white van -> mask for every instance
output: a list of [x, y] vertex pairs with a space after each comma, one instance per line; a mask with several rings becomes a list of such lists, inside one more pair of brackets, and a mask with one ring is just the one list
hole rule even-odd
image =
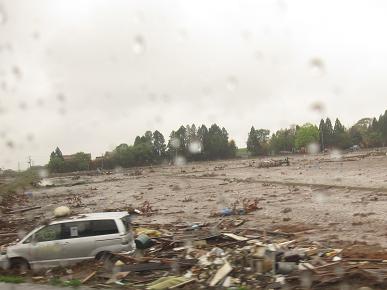
[[132, 253], [135, 249], [135, 245], [131, 230], [130, 222], [130, 218], [127, 212], [103, 212], [78, 215], [70, 218], [55, 220], [47, 225], [38, 227], [32, 231], [16, 244], [8, 247], [2, 255], [3, 261], [7, 260], [10, 267], [45, 267], [72, 264], [82, 260], [98, 258], [99, 259], [109, 253]]

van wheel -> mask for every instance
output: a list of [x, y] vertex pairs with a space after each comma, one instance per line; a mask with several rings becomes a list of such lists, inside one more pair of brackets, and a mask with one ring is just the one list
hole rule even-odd
[[13, 270], [15, 270], [20, 273], [26, 272], [26, 271], [30, 270], [30, 265], [26, 259], [22, 258], [12, 258], [10, 261], [10, 268]]
[[110, 252], [104, 251], [105, 252], [101, 252], [96, 255], [95, 259], [100, 262], [104, 262], [110, 260], [113, 256]]
[[101, 252], [96, 255], [96, 260], [99, 262], [103, 263], [103, 268], [104, 266], [105, 270], [110, 271], [114, 268], [114, 265], [117, 260], [117, 257], [111, 253], [109, 252]]

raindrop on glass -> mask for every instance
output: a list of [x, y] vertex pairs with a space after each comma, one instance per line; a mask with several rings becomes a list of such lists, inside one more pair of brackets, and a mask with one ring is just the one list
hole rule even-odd
[[327, 195], [325, 193], [319, 192], [315, 192], [314, 194], [313, 192], [313, 196], [312, 199], [317, 203], [325, 203], [327, 200]]
[[188, 148], [190, 153], [193, 154], [197, 154], [201, 152], [202, 150], [202, 146], [200, 142], [198, 141], [194, 141], [189, 144], [189, 148]]
[[171, 141], [171, 146], [174, 148], [179, 148], [180, 144], [180, 140], [177, 138], [172, 138]]
[[27, 135], [27, 141], [32, 142], [34, 139], [34, 135], [31, 133]]
[[325, 111], [325, 107], [323, 103], [318, 101], [317, 101], [313, 103], [312, 103], [310, 107], [312, 111], [314, 111], [318, 113], [323, 114]]
[[176, 156], [175, 161], [174, 159], [174, 164], [177, 166], [184, 166], [186, 164], [186, 160], [185, 157], [181, 156]]
[[132, 48], [134, 53], [136, 54], [140, 54], [144, 53], [145, 49], [145, 43], [144, 39], [141, 35], [137, 35], [134, 39]]
[[12, 149], [16, 146], [15, 145], [13, 141], [10, 140], [6, 142], [6, 146]]
[[65, 96], [64, 95], [60, 93], [60, 94], [57, 95], [57, 97], [58, 101], [63, 102], [65, 101]]
[[317, 143], [311, 143], [309, 144], [308, 144], [307, 148], [307, 152], [310, 154], [317, 154], [320, 150], [320, 145]]
[[254, 55], [257, 60], [262, 60], [263, 58], [263, 53], [259, 50], [257, 50]]
[[4, 8], [0, 3], [0, 25], [4, 25], [7, 21], [7, 16]]
[[59, 108], [58, 113], [62, 115], [65, 115], [67, 113], [65, 108]]
[[38, 100], [37, 98], [36, 104], [41, 107], [44, 106], [44, 100], [40, 98]]
[[340, 150], [336, 149], [333, 149], [330, 153], [330, 158], [336, 160], [340, 160], [342, 158], [342, 154]]
[[231, 91], [235, 91], [238, 85], [238, 80], [233, 76], [231, 76], [227, 78], [227, 82], [226, 86], [227, 90]]
[[38, 173], [40, 178], [44, 178], [48, 177], [48, 170], [46, 169], [40, 169]]
[[17, 79], [20, 79], [22, 75], [20, 68], [18, 66], [14, 66], [12, 69], [12, 73], [14, 74]]
[[248, 30], [243, 30], [241, 33], [242, 38], [246, 41], [249, 41], [251, 38], [251, 32]]
[[19, 104], [19, 108], [23, 110], [26, 110], [27, 108], [27, 104], [24, 102], [20, 102]]
[[319, 58], [314, 58], [309, 61], [310, 70], [312, 75], [317, 77], [322, 76], [325, 72], [325, 66], [323, 61]]

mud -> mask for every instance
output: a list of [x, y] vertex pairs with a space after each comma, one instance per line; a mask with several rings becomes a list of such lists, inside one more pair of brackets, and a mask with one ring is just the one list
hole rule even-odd
[[[24, 205], [32, 206], [39, 205], [43, 208], [17, 214], [12, 218], [24, 218], [28, 221], [27, 226], [20, 225], [20, 231], [24, 226], [28, 231], [31, 226], [45, 218], [51, 217], [54, 208], [61, 205], [68, 205], [74, 213], [135, 208], [148, 200], [154, 212], [149, 216], [141, 215], [134, 217], [134, 222], [143, 223], [188, 223], [240, 219], [245, 220], [244, 227], [302, 233], [309, 240], [325, 243], [362, 242], [387, 248], [387, 155], [383, 152], [361, 152], [343, 154], [340, 159], [332, 158], [329, 154], [289, 156], [290, 166], [259, 168], [255, 165], [261, 159], [243, 159], [223, 161], [189, 163], [180, 167], [167, 165], [132, 169], [118, 169], [109, 174], [74, 174], [50, 178], [43, 181], [54, 186], [35, 189]], [[214, 213], [226, 207], [230, 207], [238, 201], [242, 202], [244, 198], [258, 199], [260, 210], [245, 215], [222, 217], [214, 217]], [[14, 209], [23, 205], [15, 203]]]

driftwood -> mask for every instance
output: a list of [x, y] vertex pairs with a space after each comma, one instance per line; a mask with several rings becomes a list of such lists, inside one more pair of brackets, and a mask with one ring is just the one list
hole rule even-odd
[[41, 206], [33, 206], [35, 207], [21, 208], [17, 209], [7, 212], [10, 214], [16, 213], [29, 211], [32, 210], [41, 208]]

